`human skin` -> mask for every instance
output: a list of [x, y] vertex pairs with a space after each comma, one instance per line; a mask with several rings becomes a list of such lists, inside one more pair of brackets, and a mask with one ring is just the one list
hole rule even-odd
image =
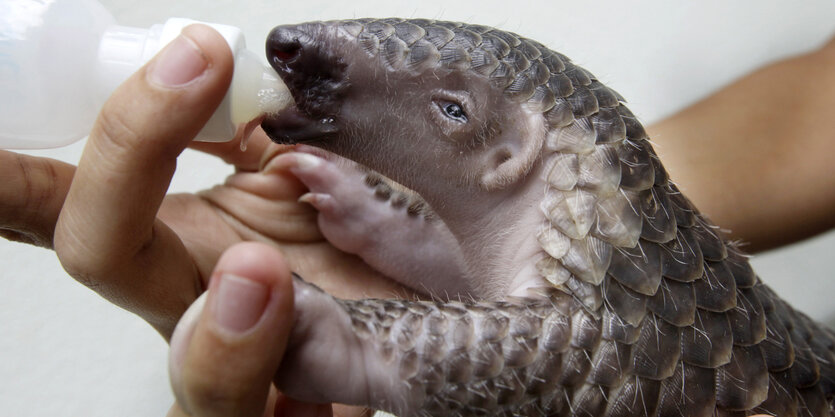
[[795, 242], [835, 227], [835, 177], [832, 173], [831, 157], [835, 148], [835, 119], [831, 116], [835, 105], [835, 37], [820, 49], [766, 66], [672, 116], [649, 127], [650, 136], [657, 145], [656, 149], [673, 179], [701, 211], [728, 232], [726, 236], [748, 244], [742, 248], [749, 252], [756, 252]]
[[[74, 276], [115, 303], [139, 314], [168, 338], [183, 311], [207, 285], [222, 250], [242, 240], [263, 240], [280, 247], [292, 269], [310, 278], [324, 277], [330, 280], [320, 285], [338, 296], [391, 295], [398, 289], [352, 257], [337, 252], [320, 237], [315, 225], [315, 213], [294, 200], [304, 192], [299, 184], [284, 172], [271, 171], [268, 161], [282, 150], [257, 135], [246, 153], [237, 152], [237, 145], [195, 146], [222, 157], [239, 170], [227, 183], [200, 195], [164, 195], [176, 159], [219, 101], [228, 82], [230, 63], [221, 40], [206, 30], [191, 28], [185, 33], [199, 46], [210, 64], [205, 73], [186, 87], [164, 88], [148, 83], [145, 69], [132, 78], [108, 104], [94, 131], [77, 170], [66, 164], [2, 152], [0, 156], [4, 185], [0, 215], [5, 236], [55, 248], [66, 269]], [[369, 279], [354, 288], [340, 283], [340, 278], [350, 275]], [[154, 118], [156, 125], [137, 131], [138, 121]], [[731, 224], [718, 217], [723, 212], [707, 209], [708, 214], [722, 224]], [[678, 182], [686, 187], [698, 187], [682, 174]], [[660, 135], [674, 137], [670, 130], [659, 123]], [[258, 223], [265, 211], [280, 214]], [[676, 179], [676, 161], [667, 162]], [[147, 106], [137, 105], [137, 97], [147, 98]], [[687, 189], [699, 206], [706, 207], [692, 191]], [[744, 240], [759, 241], [742, 234]], [[693, 117], [710, 117], [697, 113]], [[668, 159], [662, 146], [660, 152]]]
[[262, 243], [248, 242], [234, 245], [218, 260], [207, 295], [194, 304], [184, 316], [171, 341], [170, 374], [177, 402], [169, 412], [168, 417], [195, 416], [255, 416], [294, 415], [329, 416], [333, 414], [330, 405], [301, 403], [279, 395], [270, 382], [282, 358], [293, 323], [293, 289], [290, 271], [280, 252]]

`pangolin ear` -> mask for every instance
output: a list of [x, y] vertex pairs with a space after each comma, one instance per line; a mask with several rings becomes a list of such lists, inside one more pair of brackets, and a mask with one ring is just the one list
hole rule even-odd
[[544, 123], [541, 117], [521, 117], [513, 124], [513, 128], [504, 130], [486, 151], [483, 160], [481, 180], [482, 187], [488, 190], [500, 189], [511, 185], [529, 172], [541, 151], [546, 133]]

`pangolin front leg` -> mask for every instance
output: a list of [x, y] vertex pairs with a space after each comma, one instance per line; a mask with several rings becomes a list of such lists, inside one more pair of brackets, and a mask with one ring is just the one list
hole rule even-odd
[[463, 280], [467, 276], [463, 256], [455, 238], [442, 222], [438, 220], [426, 202], [409, 190], [400, 187], [386, 178], [353, 162], [322, 150], [299, 144], [293, 151], [278, 156], [273, 163], [288, 168], [310, 191], [299, 199], [318, 209], [318, 226], [328, 241], [341, 250], [359, 256], [378, 271], [419, 292], [440, 298], [459, 297], [470, 297], [477, 285]]

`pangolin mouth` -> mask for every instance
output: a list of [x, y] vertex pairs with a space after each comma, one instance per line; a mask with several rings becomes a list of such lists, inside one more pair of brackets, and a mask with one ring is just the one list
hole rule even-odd
[[275, 115], [268, 116], [261, 124], [262, 128], [272, 141], [283, 144], [309, 143], [325, 139], [330, 136], [336, 134], [339, 130], [334, 118], [330, 116], [326, 116], [317, 118], [304, 112], [296, 107], [292, 107], [284, 110]]
[[270, 64], [288, 87], [298, 107], [288, 109], [267, 117], [262, 124], [262, 128], [274, 142], [288, 144], [313, 142], [325, 139], [339, 132], [339, 114], [342, 101], [349, 88], [349, 84], [345, 75], [347, 66], [342, 58], [333, 54], [327, 46], [332, 41], [317, 31], [302, 26], [278, 26], [269, 34], [266, 46], [266, 54]]

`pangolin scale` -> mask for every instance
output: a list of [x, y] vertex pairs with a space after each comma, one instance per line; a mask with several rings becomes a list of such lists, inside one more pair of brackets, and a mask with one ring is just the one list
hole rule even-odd
[[[274, 141], [285, 143], [308, 142], [363, 163], [421, 194], [443, 222], [446, 209], [440, 200], [424, 193], [425, 184], [386, 167], [379, 157], [356, 156], [373, 149], [361, 144], [345, 149], [339, 142], [363, 136], [362, 123], [351, 124], [342, 103], [367, 77], [380, 83], [377, 87], [396, 97], [430, 74], [439, 80], [461, 78], [461, 89], [484, 85], [542, 128], [533, 154], [520, 174], [485, 184], [462, 183], [462, 187], [481, 188], [484, 194], [532, 182], [539, 193], [535, 226], [526, 231], [539, 247], [529, 269], [537, 278], [524, 295], [472, 294], [474, 301], [336, 300], [298, 279], [297, 284], [297, 324], [286, 361], [327, 366], [327, 354], [310, 346], [323, 319], [349, 330], [351, 343], [333, 343], [333, 349], [355, 350], [368, 375], [354, 380], [365, 389], [335, 387], [298, 377], [302, 370], [283, 365], [275, 381], [287, 394], [309, 400], [350, 402], [390, 411], [403, 416], [549, 415], [562, 416], [740, 416], [762, 413], [784, 417], [833, 415], [835, 387], [835, 334], [789, 306], [760, 281], [744, 255], [732, 244], [723, 241], [711, 224], [676, 187], [659, 161], [639, 120], [625, 107], [623, 98], [563, 55], [517, 35], [484, 26], [417, 19], [361, 19], [277, 27], [267, 43], [268, 58], [293, 92], [307, 127], [270, 118], [262, 125]], [[491, 146], [504, 129], [503, 120], [496, 125], [486, 120], [462, 152]], [[425, 148], [406, 149], [401, 152], [416, 159]], [[523, 131], [535, 137], [540, 127]], [[450, 225], [454, 236], [464, 236]]]

